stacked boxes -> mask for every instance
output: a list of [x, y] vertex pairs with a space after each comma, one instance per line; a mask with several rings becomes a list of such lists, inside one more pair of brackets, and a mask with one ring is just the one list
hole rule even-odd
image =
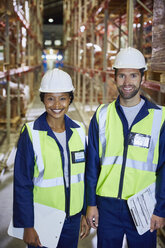
[[153, 16], [153, 28], [152, 33], [153, 31], [152, 38], [153, 36], [152, 53], [151, 66], [152, 70], [157, 71], [165, 71], [165, 5], [164, 0], [156, 0], [154, 1]]

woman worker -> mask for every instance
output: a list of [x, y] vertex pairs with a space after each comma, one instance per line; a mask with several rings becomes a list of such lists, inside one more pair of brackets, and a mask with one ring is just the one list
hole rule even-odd
[[[14, 198], [13, 215], [14, 227], [24, 227], [24, 235], [23, 240], [29, 247], [42, 247], [39, 236], [34, 227], [34, 203], [38, 203], [58, 209], [66, 212], [66, 216], [58, 244], [58, 248], [77, 248], [81, 216], [84, 203], [84, 179], [86, 148], [86, 144], [84, 127], [79, 122], [71, 120], [66, 114], [71, 103], [74, 97], [73, 93], [74, 89], [71, 78], [66, 72], [58, 69], [54, 69], [47, 72], [42, 79], [40, 89], [40, 100], [44, 103], [46, 111], [33, 122], [28, 123], [23, 126], [19, 140], [15, 162], [14, 171]], [[88, 235], [89, 229], [84, 215], [82, 216], [81, 225], [81, 232], [80, 237], [83, 238]]]

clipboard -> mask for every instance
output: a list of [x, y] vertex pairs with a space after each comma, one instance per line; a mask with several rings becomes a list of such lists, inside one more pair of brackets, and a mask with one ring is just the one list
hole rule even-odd
[[153, 183], [141, 191], [129, 198], [127, 201], [128, 206], [134, 222], [137, 230], [140, 235], [144, 234], [146, 232], [150, 229], [150, 223], [151, 217], [153, 213], [155, 206], [156, 202], [155, 195], [155, 183]]
[[[54, 208], [43, 205], [38, 203], [34, 203], [34, 227], [38, 234], [42, 245], [49, 248], [56, 248], [59, 240], [63, 225], [65, 220], [66, 214], [65, 212]], [[19, 239], [23, 239], [24, 229], [25, 228], [17, 228], [13, 226], [13, 221], [12, 218], [8, 229], [8, 235]]]

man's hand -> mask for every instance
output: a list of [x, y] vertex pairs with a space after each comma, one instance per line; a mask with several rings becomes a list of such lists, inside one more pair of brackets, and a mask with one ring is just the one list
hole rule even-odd
[[39, 237], [37, 233], [34, 228], [24, 228], [24, 232], [23, 241], [27, 244], [35, 247], [40, 246], [38, 247], [43, 247], [41, 244], [40, 239], [39, 241]]
[[98, 226], [98, 216], [99, 216], [97, 207], [95, 206], [88, 206], [86, 216], [87, 222], [92, 228], [96, 229]]
[[88, 236], [90, 231], [90, 226], [88, 224], [85, 216], [82, 216], [80, 227], [80, 238], [81, 240]]
[[157, 216], [153, 214], [151, 218], [150, 232], [154, 232], [153, 231], [163, 227], [165, 226], [165, 218]]

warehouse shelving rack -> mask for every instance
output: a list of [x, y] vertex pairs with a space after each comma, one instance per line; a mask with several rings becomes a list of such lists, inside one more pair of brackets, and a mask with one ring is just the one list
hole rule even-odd
[[[137, 0], [134, 6], [132, 0], [120, 1], [109, 0], [99, 1], [95, 0], [91, 1], [76, 0], [74, 1], [64, 1], [64, 16], [65, 44], [66, 48], [65, 50], [66, 64], [73, 67], [69, 69], [73, 75], [74, 80], [77, 91], [76, 97], [77, 101], [82, 103], [89, 102], [91, 106], [97, 102], [101, 94], [102, 102], [105, 102], [113, 100], [114, 96], [110, 100], [108, 96], [112, 86], [115, 92], [114, 86], [110, 83], [110, 89], [106, 90], [109, 86], [107, 83], [108, 80], [113, 81], [113, 76], [112, 65], [114, 54], [110, 54], [109, 51], [118, 51], [121, 47], [130, 46], [138, 47], [144, 54], [149, 66], [149, 72], [147, 75], [147, 80], [143, 86], [144, 95], [145, 93], [149, 98], [151, 90], [155, 96], [153, 100], [154, 101], [160, 104], [164, 104], [164, 81], [159, 80], [155, 81], [151, 76], [152, 75], [158, 74], [158, 72], [152, 72], [150, 68], [152, 45], [151, 29], [152, 30], [153, 1], [149, 0], [143, 1]], [[102, 49], [101, 53], [95, 51], [95, 45], [99, 45]], [[161, 79], [161, 76], [164, 72], [162, 70], [159, 75]], [[86, 46], [90, 43], [90, 49]]]
[[[0, 118], [0, 127], [3, 127], [5, 130], [5, 134], [7, 137], [8, 144], [10, 144], [10, 135], [12, 127], [16, 127], [20, 123], [21, 115], [26, 114], [21, 111], [22, 106], [21, 97], [21, 89], [20, 91], [21, 84], [24, 86], [28, 85], [30, 92], [30, 102], [33, 98], [33, 88], [35, 83], [37, 83], [36, 80], [39, 80], [41, 69], [42, 33], [42, 20], [43, 4], [43, 0], [28, 0], [24, 1], [20, 0], [11, 0], [13, 1], [6, 0], [2, 0], [0, 4], [0, 28], [1, 32], [0, 39], [0, 44], [4, 51], [2, 51], [3, 61], [0, 61], [0, 99], [6, 103], [0, 106], [0, 112], [4, 111], [4, 118]], [[11, 87], [10, 83], [11, 79], [15, 84], [17, 89], [16, 94], [17, 107], [16, 116], [12, 117], [12, 108]], [[4, 98], [3, 91], [3, 87], [7, 91]]]

